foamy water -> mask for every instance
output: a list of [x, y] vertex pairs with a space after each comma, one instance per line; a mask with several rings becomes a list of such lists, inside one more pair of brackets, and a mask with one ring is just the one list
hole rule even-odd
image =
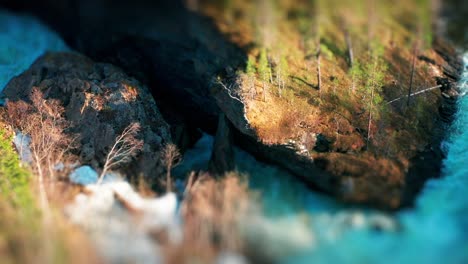
[[[240, 150], [236, 150], [237, 170], [249, 175], [250, 188], [260, 192], [264, 207], [264, 214], [273, 221], [268, 222], [271, 230], [280, 230], [291, 231], [285, 239], [274, 249], [287, 249], [291, 246], [298, 250], [290, 250], [279, 256], [284, 263], [468, 263], [468, 98], [464, 97], [459, 102], [459, 111], [446, 144], [447, 148], [447, 157], [444, 161], [443, 178], [428, 181], [417, 201], [415, 207], [392, 215], [388, 215], [378, 211], [359, 208], [350, 208], [340, 204], [326, 196], [312, 192], [288, 173], [275, 167], [258, 162], [251, 156]], [[54, 33], [31, 17], [13, 15], [0, 11], [0, 91], [15, 76], [28, 68], [32, 62], [46, 51], [60, 51], [68, 49], [63, 41]], [[205, 169], [211, 152], [212, 138], [205, 135], [196, 146], [185, 155], [183, 164], [175, 171], [179, 174], [183, 174], [192, 169]], [[463, 89], [467, 90], [468, 72], [464, 72], [460, 84]], [[120, 218], [116, 215], [112, 216], [114, 222], [127, 222], [128, 214]], [[465, 65], [468, 65], [468, 55], [465, 55]], [[311, 236], [303, 236], [306, 232]]]
[[[397, 213], [393, 218], [398, 224], [398, 231], [380, 231], [365, 229], [349, 229], [336, 240], [327, 240], [299, 256], [288, 259], [284, 262], [295, 263], [468, 263], [468, 154], [468, 98], [464, 97], [459, 101], [459, 110], [446, 143], [447, 151], [447, 157], [443, 162], [443, 172], [441, 178], [428, 181], [418, 199], [414, 208]], [[468, 72], [465, 71], [459, 83], [463, 93], [468, 89]], [[468, 53], [464, 57], [465, 66], [468, 65]]]
[[[250, 155], [238, 149], [236, 151], [237, 170], [248, 175], [251, 188], [261, 193], [265, 216], [275, 220], [296, 219], [289, 224], [300, 225], [302, 232], [310, 232], [314, 238], [314, 242], [304, 249], [304, 245], [297, 251], [280, 259], [281, 263], [437, 263], [468, 263], [468, 98], [464, 97], [458, 102], [459, 110], [445, 144], [447, 151], [447, 157], [443, 162], [443, 174], [441, 178], [428, 181], [416, 202], [415, 207], [390, 215], [375, 210], [347, 207], [326, 196], [312, 192], [287, 172], [275, 167], [258, 162]], [[181, 174], [193, 169], [206, 169], [213, 141], [210, 136], [204, 135], [194, 148], [186, 153], [184, 163], [175, 172]], [[468, 90], [468, 71], [466, 71], [459, 82], [463, 94]], [[468, 53], [464, 57], [465, 65], [468, 65]], [[278, 228], [293, 228], [290, 226], [278, 226]], [[290, 241], [295, 239], [290, 237]]]

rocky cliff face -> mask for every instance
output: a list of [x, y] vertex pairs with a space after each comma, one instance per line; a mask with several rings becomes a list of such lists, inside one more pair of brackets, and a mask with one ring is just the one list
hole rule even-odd
[[84, 56], [74, 53], [48, 53], [38, 59], [27, 71], [11, 80], [3, 92], [3, 96], [12, 101], [21, 100], [28, 100], [32, 87], [38, 87], [44, 94], [46, 98], [59, 99], [65, 108], [65, 117], [73, 124], [69, 132], [77, 135], [81, 147], [78, 153], [83, 163], [90, 164], [95, 168], [101, 168], [108, 152], [114, 143], [116, 138], [129, 123], [138, 122], [142, 125], [138, 138], [144, 141], [144, 146], [142, 151], [135, 161], [125, 168], [130, 176], [136, 176], [155, 177], [162, 173], [160, 151], [164, 143], [171, 141], [168, 123], [164, 121], [152, 96], [144, 85], [127, 75], [117, 67], [103, 63], [96, 63]]
[[[43, 90], [52, 89], [53, 95], [64, 100], [69, 118], [79, 123], [84, 137], [83, 160], [100, 160], [109, 141], [125, 124], [138, 119], [147, 129], [143, 136], [149, 142], [139, 163], [146, 174], [155, 174], [151, 170], [157, 166], [157, 152], [161, 143], [169, 139], [167, 126], [162, 120], [151, 98], [151, 92], [165, 118], [173, 127], [183, 126], [202, 129], [211, 133], [215, 133], [218, 116], [222, 111], [235, 129], [235, 142], [259, 158], [277, 164], [296, 174], [309, 185], [348, 201], [370, 204], [386, 208], [396, 208], [411, 202], [425, 179], [436, 176], [440, 167], [441, 155], [437, 149], [443, 130], [443, 123], [437, 138], [413, 159], [408, 173], [403, 166], [383, 160], [378, 161], [369, 156], [367, 160], [337, 152], [326, 158], [319, 155], [315, 160], [303, 154], [298, 146], [293, 144], [265, 145], [251, 127], [245, 113], [247, 107], [224, 87], [213, 82], [219, 76], [236, 78], [235, 69], [243, 68], [246, 58], [246, 52], [228, 41], [210, 20], [188, 11], [178, 1], [175, 5], [139, 1], [110, 3], [110, 1], [64, 1], [61, 6], [52, 5], [51, 0], [29, 10], [41, 17], [64, 36], [69, 45], [97, 60], [112, 63], [122, 68], [128, 73], [148, 85], [148, 91], [141, 86], [127, 85], [116, 80], [128, 78], [108, 64], [95, 64], [77, 55], [55, 56], [54, 63], [47, 63], [49, 55], [41, 59], [27, 72], [11, 83], [5, 93], [13, 98], [18, 91], [23, 91], [20, 84], [39, 85]], [[452, 49], [440, 44], [434, 48], [446, 61], [446, 65], [440, 65], [447, 76], [456, 80], [460, 65]], [[139, 98], [122, 105], [128, 87], [137, 87]], [[375, 177], [375, 172], [358, 170], [358, 166], [365, 168], [371, 167], [385, 172], [388, 177]], [[102, 98], [109, 107], [96, 110], [92, 105], [97, 103]], [[345, 168], [338, 168], [336, 161], [345, 159], [351, 165]], [[96, 128], [97, 138], [92, 140], [86, 130]], [[402, 180], [392, 178], [393, 173], [408, 175]], [[443, 118], [449, 120], [450, 111], [443, 111]], [[435, 165], [429, 172], [425, 169], [428, 162]], [[117, 71], [118, 78], [113, 78], [113, 71]], [[79, 72], [74, 71], [74, 65], [78, 65]], [[89, 77], [91, 71], [98, 75]], [[85, 96], [92, 93], [90, 101]], [[26, 89], [20, 96], [28, 94]], [[13, 4], [13, 8], [23, 8]]]

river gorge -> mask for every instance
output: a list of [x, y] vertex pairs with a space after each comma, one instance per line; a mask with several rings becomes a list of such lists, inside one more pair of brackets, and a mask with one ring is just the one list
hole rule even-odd
[[[395, 210], [388, 210], [355, 203], [345, 203], [319, 188], [313, 189], [290, 170], [270, 162], [264, 157], [255, 157], [242, 146], [234, 146], [232, 163], [235, 171], [244, 176], [249, 189], [258, 199], [261, 218], [251, 221], [259, 224], [251, 228], [247, 222], [247, 238], [252, 246], [269, 260], [278, 263], [464, 263], [468, 260], [468, 169], [466, 162], [468, 158], [468, 98], [464, 96], [468, 89], [468, 53], [458, 50], [463, 59], [463, 70], [456, 85], [461, 98], [456, 102], [457, 111], [452, 122], [446, 125], [445, 136], [440, 146], [443, 155], [441, 176], [427, 180], [411, 206]], [[170, 203], [170, 207], [164, 208], [170, 216], [164, 226], [170, 226], [170, 236], [177, 242], [180, 238], [184, 223], [180, 212], [186, 177], [193, 171], [209, 171], [215, 143], [214, 126], [204, 118], [205, 123], [196, 128], [191, 124], [190, 143], [185, 143], [182, 162], [172, 170], [176, 189], [158, 198], [141, 198], [124, 178], [109, 176], [102, 186], [94, 184], [98, 175], [93, 171], [79, 175], [72, 181], [88, 190], [82, 193], [94, 193], [102, 195], [81, 196], [67, 205], [65, 210], [67, 218], [90, 236], [91, 244], [96, 246], [96, 251], [111, 263], [159, 263], [164, 261], [158, 251], [151, 251], [159, 245], [152, 240], [149, 229], [161, 224], [154, 219], [161, 216], [158, 203]], [[59, 35], [32, 16], [0, 11], [0, 90], [8, 86], [10, 81], [25, 71], [46, 52], [74, 52]], [[134, 219], [129, 212], [122, 210], [117, 198], [119, 194], [138, 204], [144, 204], [141, 215], [155, 217], [150, 220]], [[171, 108], [156, 100], [163, 117], [171, 116], [166, 113]], [[221, 263], [247, 263], [245, 259], [233, 257], [236, 262], [216, 262]], [[211, 101], [206, 101], [207, 108], [192, 114], [197, 114], [211, 108]], [[110, 224], [110, 218], [121, 228], [117, 231]], [[162, 92], [153, 92], [154, 96], [167, 96]], [[164, 141], [164, 133], [159, 131], [159, 137]], [[1, 98], [4, 105], [8, 98]], [[206, 119], [218, 117], [214, 114]], [[207, 54], [195, 53], [201, 57]]]

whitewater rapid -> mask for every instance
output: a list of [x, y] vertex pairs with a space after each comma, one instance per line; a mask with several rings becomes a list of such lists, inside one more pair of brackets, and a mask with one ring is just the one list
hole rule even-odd
[[[114, 177], [100, 185], [95, 185], [98, 175], [91, 168], [84, 166], [75, 170], [70, 179], [76, 183], [82, 184], [88, 195], [81, 193], [76, 196], [74, 201], [65, 208], [65, 212], [70, 222], [79, 226], [87, 233], [97, 252], [109, 263], [163, 263], [161, 250], [151, 236], [151, 231], [158, 230], [165, 228], [169, 230], [170, 238], [178, 239], [178, 222], [175, 216], [177, 201], [175, 193], [169, 193], [159, 198], [145, 198], [140, 196], [129, 183], [124, 180]], [[60, 37], [33, 17], [13, 14], [0, 10], [0, 93], [11, 79], [28, 69], [35, 60], [46, 52], [69, 51], [69, 49]], [[21, 159], [27, 163], [31, 160], [27, 146], [28, 138], [19, 133], [15, 138], [15, 144], [23, 149]], [[126, 201], [132, 208], [138, 212], [138, 218], [123, 206], [121, 201]]]
[[[443, 166], [441, 178], [428, 180], [418, 198], [415, 207], [398, 212], [392, 217], [398, 226], [398, 230], [393, 230], [361, 228], [349, 228], [344, 232], [340, 234], [339, 239], [324, 239], [316, 246], [303, 253], [285, 260], [286, 263], [409, 263], [468, 263], [468, 167], [466, 161], [468, 157], [468, 97], [462, 97], [458, 103], [459, 110], [450, 130], [449, 135], [444, 144], [447, 151]], [[468, 89], [468, 52], [463, 57], [465, 66], [459, 82], [459, 88], [463, 95]], [[323, 226], [312, 231], [319, 235]], [[311, 212], [311, 218], [316, 219], [318, 214]], [[343, 213], [350, 209], [344, 209]]]
[[[287, 244], [299, 247], [294, 251], [288, 251], [288, 255], [281, 255], [280, 263], [444, 263], [468, 263], [468, 167], [465, 162], [468, 158], [468, 98], [464, 97], [458, 102], [459, 110], [446, 143], [447, 157], [443, 163], [443, 174], [441, 178], [428, 181], [416, 202], [415, 207], [390, 215], [375, 210], [347, 207], [325, 196], [312, 192], [288, 173], [278, 168], [258, 162], [250, 155], [238, 149], [235, 152], [238, 171], [249, 175], [249, 188], [261, 193], [265, 216], [276, 221], [270, 222], [279, 224], [272, 229], [294, 230], [285, 240]], [[27, 69], [37, 58], [47, 51], [62, 51], [68, 49], [62, 40], [33, 17], [13, 15], [0, 11], [0, 92], [10, 79]], [[210, 157], [213, 140], [210, 136], [205, 135], [192, 150], [188, 151], [184, 157], [184, 163], [176, 170], [176, 174], [182, 175], [191, 170], [206, 169]], [[466, 67], [459, 84], [462, 90], [467, 90], [468, 74]], [[306, 239], [300, 234], [308, 233], [314, 240]], [[464, 64], [468, 67], [468, 55], [464, 55]], [[285, 243], [277, 248], [286, 248]]]
[[[289, 223], [300, 226], [302, 232], [310, 232], [314, 238], [314, 243], [280, 259], [280, 263], [387, 263], [391, 264], [420, 263], [468, 263], [468, 167], [466, 161], [468, 157], [468, 97], [462, 97], [458, 103], [459, 109], [444, 146], [447, 156], [443, 163], [442, 177], [427, 182], [413, 208], [400, 211], [392, 215], [369, 209], [345, 206], [323, 195], [312, 192], [287, 172], [275, 167], [258, 162], [250, 155], [238, 149], [235, 152], [237, 171], [249, 175], [249, 185], [251, 189], [260, 192], [264, 208], [264, 214], [272, 219], [301, 219]], [[180, 176], [191, 170], [205, 170], [211, 153], [213, 138], [205, 134], [194, 148], [185, 154], [183, 164], [175, 170]], [[459, 84], [462, 95], [468, 91], [468, 52], [464, 57], [465, 71], [462, 75]], [[281, 226], [277, 228], [293, 228]]]

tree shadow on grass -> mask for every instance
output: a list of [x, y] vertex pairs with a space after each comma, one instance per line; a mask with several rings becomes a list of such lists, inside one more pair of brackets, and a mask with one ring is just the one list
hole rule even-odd
[[307, 86], [316, 90], [319, 90], [317, 85], [312, 84], [301, 78], [296, 76], [290, 76], [291, 79], [298, 81], [305, 85], [307, 85]]

